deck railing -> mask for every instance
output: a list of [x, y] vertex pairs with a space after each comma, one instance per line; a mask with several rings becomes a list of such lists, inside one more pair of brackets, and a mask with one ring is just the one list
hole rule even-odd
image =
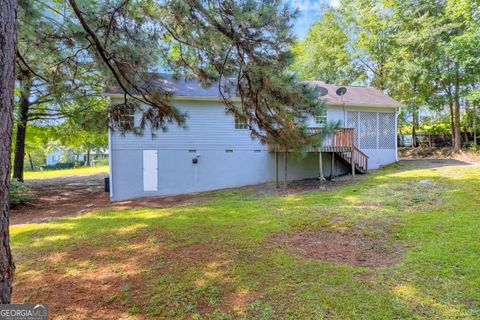
[[322, 128], [311, 128], [310, 131], [313, 134], [318, 134], [323, 132], [324, 136], [322, 142], [322, 147], [320, 148], [322, 152], [332, 152], [337, 153], [350, 163], [353, 160], [355, 167], [366, 173], [368, 168], [368, 156], [357, 147], [355, 141], [355, 135], [354, 128], [342, 128], [336, 129], [332, 132], [328, 132]]
[[351, 148], [351, 147], [355, 146], [354, 139], [354, 128], [340, 128], [336, 129], [332, 132], [328, 132], [323, 128], [310, 128], [309, 131], [313, 134], [323, 133], [323, 144], [322, 142], [323, 147], [347, 147]]

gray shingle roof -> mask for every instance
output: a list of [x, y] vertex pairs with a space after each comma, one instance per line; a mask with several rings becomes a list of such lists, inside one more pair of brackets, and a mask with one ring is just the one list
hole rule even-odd
[[400, 103], [396, 101], [380, 90], [372, 87], [350, 86], [344, 86], [347, 90], [343, 98], [336, 94], [337, 89], [341, 87], [336, 85], [329, 84], [319, 81], [306, 81], [309, 85], [317, 87], [322, 87], [328, 90], [327, 95], [321, 97], [328, 104], [337, 105], [341, 105], [343, 99], [343, 104], [351, 106], [362, 106], [385, 107], [401, 107]]
[[[342, 97], [336, 95], [336, 91], [340, 86], [328, 84], [320, 81], [305, 81], [306, 84], [317, 87], [322, 87], [328, 90], [327, 94], [321, 97], [327, 104], [334, 105], [341, 105], [343, 100], [344, 106], [361, 106], [384, 107], [401, 107], [400, 103], [391, 98], [380, 90], [371, 87], [349, 86], [345, 86], [347, 90], [346, 94]], [[182, 97], [213, 98], [218, 99], [220, 96], [218, 85], [216, 83], [209, 86], [203, 86], [199, 80], [174, 77], [170, 75], [162, 75], [153, 78], [145, 82], [142, 86], [152, 88], [156, 87], [165, 89], [172, 92], [174, 97]], [[109, 87], [105, 90], [104, 94], [108, 96], [124, 93], [119, 87]], [[226, 96], [235, 97], [233, 93], [226, 93]]]

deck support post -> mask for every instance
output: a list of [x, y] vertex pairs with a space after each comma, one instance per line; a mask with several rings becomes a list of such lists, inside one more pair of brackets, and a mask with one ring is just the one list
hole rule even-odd
[[320, 187], [323, 188], [324, 186], [324, 182], [323, 165], [322, 153], [323, 152], [319, 151], [319, 173]]
[[277, 147], [275, 150], [275, 162], [276, 180], [276, 189], [278, 189], [280, 188], [279, 181], [279, 157]]
[[335, 160], [334, 152], [332, 152], [331, 155], [331, 167], [330, 178], [332, 181], [335, 177], [335, 172], [334, 174], [335, 166], [334, 164]]
[[284, 180], [283, 191], [286, 192], [287, 188], [287, 182], [288, 164], [288, 149], [289, 148], [285, 147], [284, 158]]
[[353, 179], [355, 179], [355, 153], [354, 155], [355, 149], [353, 148], [351, 148], [351, 168], [352, 174], [351, 172], [352, 178]]

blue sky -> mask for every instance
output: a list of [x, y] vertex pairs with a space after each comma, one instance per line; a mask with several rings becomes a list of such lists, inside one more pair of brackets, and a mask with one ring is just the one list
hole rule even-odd
[[297, 7], [301, 13], [301, 17], [295, 22], [294, 26], [294, 30], [298, 38], [300, 39], [304, 37], [307, 31], [309, 26], [318, 19], [318, 14], [321, 6], [327, 4], [335, 7], [339, 5], [339, 0], [287, 0], [293, 7]]

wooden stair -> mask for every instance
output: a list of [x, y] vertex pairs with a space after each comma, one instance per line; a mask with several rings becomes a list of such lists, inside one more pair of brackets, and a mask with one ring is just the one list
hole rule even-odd
[[[355, 145], [355, 135], [354, 128], [341, 128], [335, 129], [331, 132], [327, 132], [324, 128], [309, 128], [309, 132], [312, 137], [316, 135], [322, 135], [323, 137], [321, 145], [309, 145], [306, 149], [307, 152], [324, 153], [328, 153], [335, 155], [335, 159], [347, 167], [352, 174], [358, 173], [361, 174], [366, 174], [368, 170], [368, 156]], [[278, 145], [269, 145], [269, 149], [276, 152], [280, 150], [286, 150]], [[299, 151], [297, 150], [288, 150], [291, 151]]]
[[366, 174], [368, 170], [368, 156], [355, 145], [355, 136], [353, 128], [343, 128], [337, 129], [330, 133], [326, 133], [323, 128], [317, 128], [312, 131], [313, 134], [323, 134], [325, 138], [324, 139], [323, 144], [318, 151], [331, 153], [336, 155], [335, 158], [349, 169], [350, 173], [355, 169], [355, 173]]
[[[349, 169], [351, 174], [354, 167], [355, 173], [366, 174], [368, 170], [368, 156], [359, 149], [357, 147], [353, 146], [350, 151], [343, 151], [335, 152], [335, 159], [337, 160]], [[354, 165], [352, 165], [352, 157], [354, 162]], [[353, 157], [351, 156], [353, 152]]]

